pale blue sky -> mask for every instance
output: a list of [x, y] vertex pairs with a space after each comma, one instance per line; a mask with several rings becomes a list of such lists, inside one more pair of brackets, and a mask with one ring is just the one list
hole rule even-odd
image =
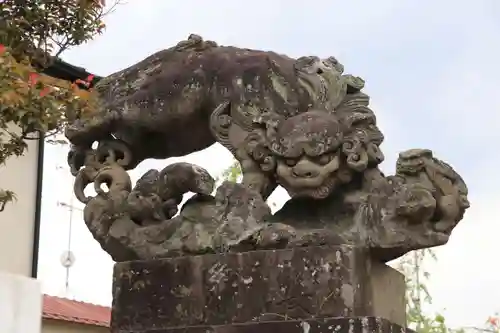
[[[453, 325], [481, 325], [488, 316], [500, 309], [499, 225], [497, 221], [500, 211], [500, 179], [495, 172], [500, 160], [496, 145], [500, 138], [500, 102], [494, 97], [500, 84], [500, 3], [496, 0], [456, 1], [405, 0], [352, 0], [345, 2], [319, 0], [312, 2], [269, 0], [238, 1], [220, 0], [205, 1], [129, 0], [127, 4], [119, 7], [106, 21], [108, 29], [93, 42], [66, 52], [64, 59], [99, 75], [105, 75], [126, 67], [156, 51], [166, 48], [194, 33], [222, 44], [277, 51], [293, 56], [313, 55], [337, 57], [345, 66], [347, 72], [363, 77], [367, 81], [366, 92], [372, 96], [372, 104], [386, 138], [383, 148], [387, 158], [382, 169], [391, 173], [398, 151], [410, 148], [431, 148], [436, 155], [452, 164], [464, 177], [469, 187], [472, 206], [446, 246], [437, 250], [439, 259], [432, 272], [433, 276], [430, 286], [437, 309], [446, 308], [447, 320]], [[46, 153], [45, 166], [40, 272], [46, 292], [60, 295], [64, 287], [64, 271], [60, 266], [58, 256], [66, 248], [68, 212], [56, 205], [57, 201], [70, 201], [72, 177], [55, 167], [65, 164], [65, 148], [49, 146]], [[110, 305], [110, 294], [112, 262], [91, 237], [82, 222], [80, 213], [76, 211], [73, 238], [73, 247], [77, 260], [70, 277], [71, 292], [75, 298]], [[190, 157], [186, 160], [204, 165], [215, 175], [230, 163], [230, 155], [220, 147], [214, 147]], [[134, 176], [152, 167], [160, 167], [171, 161], [148, 161], [141, 165]], [[279, 193], [273, 197], [282, 204], [284, 196]]]

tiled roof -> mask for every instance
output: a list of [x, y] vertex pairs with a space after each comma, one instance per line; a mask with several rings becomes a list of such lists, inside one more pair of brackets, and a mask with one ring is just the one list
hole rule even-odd
[[110, 327], [111, 308], [97, 305], [48, 295], [43, 295], [43, 318], [46, 319], [58, 320], [76, 323], [99, 326]]

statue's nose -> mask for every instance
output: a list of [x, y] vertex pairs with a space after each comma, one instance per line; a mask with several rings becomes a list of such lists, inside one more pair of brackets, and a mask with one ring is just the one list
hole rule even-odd
[[318, 171], [314, 168], [308, 165], [310, 163], [304, 163], [300, 162], [293, 168], [292, 172], [294, 176], [304, 178], [313, 178], [318, 176], [319, 175]]

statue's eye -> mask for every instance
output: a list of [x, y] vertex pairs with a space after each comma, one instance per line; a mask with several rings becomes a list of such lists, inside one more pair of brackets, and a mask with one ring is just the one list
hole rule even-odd
[[291, 167], [296, 165], [297, 161], [292, 159], [288, 159], [285, 161], [286, 165], [287, 165]]
[[323, 154], [325, 155], [321, 155], [318, 159], [318, 163], [322, 165], [325, 165], [332, 161], [333, 157], [333, 155], [331, 154]]

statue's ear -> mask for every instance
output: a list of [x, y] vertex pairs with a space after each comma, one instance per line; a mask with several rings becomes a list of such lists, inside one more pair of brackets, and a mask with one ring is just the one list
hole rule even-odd
[[332, 67], [341, 74], [344, 72], [344, 66], [340, 63], [338, 61], [335, 57], [331, 56], [327, 58], [322, 61], [327, 65]]
[[265, 112], [258, 117], [254, 121], [261, 130], [264, 137], [264, 141], [266, 141], [267, 146], [274, 146], [274, 150], [279, 150], [279, 145], [277, 141], [277, 132], [280, 125], [285, 119], [285, 118], [278, 115], [274, 113], [269, 112]]
[[363, 89], [365, 85], [365, 81], [360, 77], [355, 76], [347, 74], [348, 75], [343, 75], [343, 79], [345, 80], [347, 87], [347, 91], [349, 94], [353, 94], [358, 93]]
[[304, 56], [299, 58], [295, 61], [294, 68], [297, 71], [301, 71], [306, 72], [312, 74], [310, 71], [316, 71], [316, 69], [314, 65], [315, 64], [321, 61], [319, 57], [313, 56]]

